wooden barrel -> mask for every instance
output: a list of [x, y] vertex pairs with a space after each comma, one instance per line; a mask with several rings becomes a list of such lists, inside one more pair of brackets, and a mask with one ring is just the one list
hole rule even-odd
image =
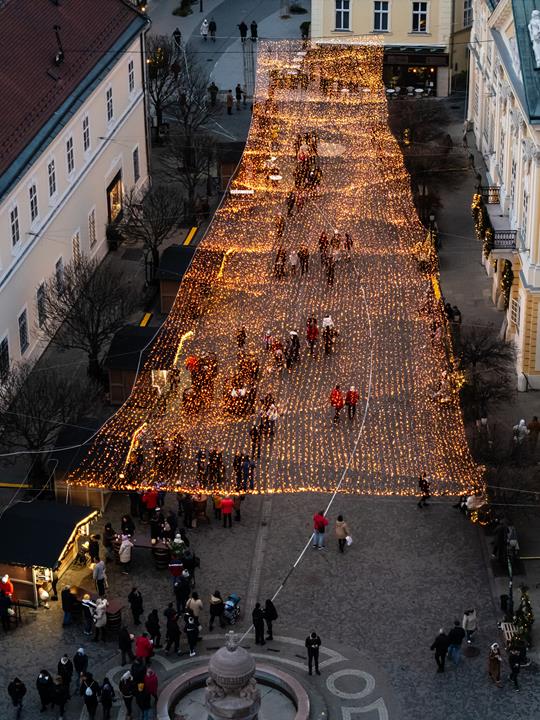
[[155, 565], [158, 570], [163, 570], [168, 568], [170, 560], [170, 552], [169, 548], [157, 546], [151, 549], [154, 557]]

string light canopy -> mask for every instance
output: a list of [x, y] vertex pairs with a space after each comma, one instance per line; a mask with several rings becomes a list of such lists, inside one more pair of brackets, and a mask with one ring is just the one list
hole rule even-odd
[[[465, 493], [481, 486], [482, 472], [469, 455], [457, 394], [462, 381], [454, 360], [438, 280], [437, 259], [416, 213], [400, 148], [388, 128], [387, 103], [382, 77], [383, 52], [381, 43], [371, 38], [361, 45], [326, 44], [307, 48], [293, 41], [261, 42], [258, 55], [256, 95], [250, 132], [240, 167], [183, 280], [175, 302], [127, 402], [102, 428], [79, 467], [70, 476], [70, 483], [121, 490], [157, 487], [175, 491], [237, 493], [236, 452], [250, 455], [255, 464], [247, 492], [262, 493], [341, 490], [348, 493], [414, 494], [420, 472], [427, 471], [435, 494]], [[328, 396], [335, 385], [358, 388], [359, 402], [356, 418], [334, 420]], [[269, 413], [277, 414], [274, 435], [263, 431], [259, 456], [249, 430]], [[305, 342], [307, 319], [317, 317], [321, 333], [312, 356]], [[281, 352], [295, 332], [300, 340], [299, 358], [286, 367]], [[322, 318], [331, 315], [335, 334], [326, 354], [322, 340]], [[328, 237], [331, 261], [321, 262], [320, 234]], [[212, 454], [210, 474], [205, 472], [203, 453]]]

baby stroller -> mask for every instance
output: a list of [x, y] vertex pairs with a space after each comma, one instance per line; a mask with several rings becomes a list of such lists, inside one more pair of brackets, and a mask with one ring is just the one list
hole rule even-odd
[[236, 593], [231, 593], [227, 598], [224, 604], [224, 617], [230, 625], [234, 625], [240, 616], [240, 598]]

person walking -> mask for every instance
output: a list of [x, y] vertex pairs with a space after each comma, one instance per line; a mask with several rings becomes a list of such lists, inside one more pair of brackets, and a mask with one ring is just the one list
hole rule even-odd
[[325, 550], [325, 529], [328, 524], [328, 521], [324, 514], [323, 509], [313, 516], [313, 548], [321, 549]]
[[213, 17], [212, 17], [208, 25], [208, 28], [210, 36], [213, 42], [215, 43], [216, 39], [216, 35], [217, 27], [216, 23]]
[[213, 594], [210, 595], [209, 606], [209, 612], [210, 616], [209, 625], [209, 631], [212, 631], [215, 620], [217, 619], [221, 628], [225, 628], [224, 609], [224, 603], [219, 590], [215, 590]]
[[230, 115], [232, 114], [232, 108], [234, 103], [234, 99], [230, 88], [227, 92], [226, 101], [227, 114]]
[[143, 603], [143, 598], [141, 593], [138, 588], [134, 586], [128, 596], [128, 601], [131, 609], [134, 625], [141, 625], [140, 617], [144, 614]]
[[73, 659], [73, 663], [75, 678], [75, 689], [78, 694], [79, 692], [82, 678], [86, 672], [88, 667], [88, 657], [85, 652], [84, 648], [80, 647], [74, 655]]
[[437, 666], [437, 673], [444, 673], [445, 661], [449, 644], [448, 637], [445, 633], [443, 628], [441, 628], [437, 636], [430, 647], [431, 651], [435, 651], [435, 659]]
[[61, 676], [57, 675], [54, 679], [51, 691], [51, 695], [52, 707], [58, 706], [59, 710], [59, 720], [61, 720], [64, 716], [65, 706], [69, 698], [69, 693], [64, 684]]
[[184, 612], [185, 606], [191, 591], [191, 579], [188, 571], [184, 569], [180, 577], [176, 578], [173, 585], [173, 589], [176, 601], [176, 611], [178, 615]]
[[90, 536], [88, 551], [90, 558], [90, 563], [95, 563], [99, 562], [100, 558], [99, 551], [99, 545], [100, 535], [94, 534]]
[[490, 647], [488, 658], [488, 673], [493, 682], [499, 687], [501, 687], [501, 678], [502, 656], [498, 643], [493, 643]]
[[257, 602], [252, 612], [252, 622], [254, 627], [255, 633], [255, 644], [260, 645], [265, 645], [264, 632], [264, 623], [265, 619], [264, 612], [259, 602]]
[[329, 399], [330, 404], [334, 409], [333, 423], [339, 423], [340, 413], [344, 406], [344, 397], [339, 384], [337, 384], [331, 392]]
[[95, 608], [93, 614], [94, 629], [95, 631], [93, 640], [98, 641], [101, 633], [101, 640], [105, 642], [105, 629], [107, 622], [107, 617], [106, 612], [108, 604], [107, 600], [104, 598], [98, 598], [96, 601]]
[[23, 699], [26, 693], [26, 685], [16, 676], [8, 685], [7, 690], [9, 695], [16, 710], [16, 717], [19, 718], [23, 709]]
[[144, 632], [135, 639], [135, 657], [140, 659], [147, 666], [150, 664], [153, 653], [153, 643], [149, 637], [148, 633]]
[[350, 531], [346, 523], [343, 518], [343, 515], [339, 514], [337, 518], [335, 525], [335, 532], [338, 543], [339, 552], [344, 554], [344, 550], [347, 543], [347, 537], [350, 537]]
[[430, 482], [425, 471], [424, 471], [418, 480], [418, 484], [421, 496], [417, 504], [419, 508], [427, 507], [427, 501], [430, 497]]
[[118, 688], [124, 702], [126, 710], [126, 720], [132, 720], [133, 706], [133, 699], [135, 694], [136, 688], [131, 672], [127, 670], [121, 677]]
[[240, 84], [239, 82], [235, 88], [236, 105], [237, 111], [240, 111], [241, 107], [242, 97], [242, 89]]
[[308, 318], [307, 322], [306, 331], [306, 340], [310, 350], [310, 355], [313, 356], [314, 352], [315, 345], [318, 339], [319, 335], [319, 331], [316, 318]]
[[466, 634], [467, 644], [471, 644], [473, 634], [477, 631], [478, 627], [476, 610], [474, 609], [465, 610], [462, 621], [462, 626]]
[[136, 702], [141, 712], [140, 716], [140, 720], [150, 720], [151, 714], [151, 696], [146, 689], [143, 681], [137, 684], [135, 694]]
[[161, 635], [159, 617], [157, 609], [153, 609], [149, 614], [145, 626], [148, 632], [152, 641], [154, 649], [157, 649], [161, 647]]
[[271, 599], [267, 599], [265, 602], [264, 613], [264, 617], [266, 624], [267, 629], [267, 633], [266, 640], [273, 640], [273, 624], [278, 618], [278, 614], [276, 609]]
[[301, 276], [308, 274], [309, 266], [309, 256], [310, 256], [308, 247], [303, 243], [298, 250], [298, 256], [300, 264], [300, 272]]
[[123, 574], [128, 575], [130, 570], [131, 564], [131, 560], [133, 544], [131, 541], [129, 536], [123, 535], [119, 550], [119, 558], [122, 571]]
[[200, 32], [201, 36], [206, 43], [207, 39], [209, 31], [209, 24], [207, 19], [205, 18], [202, 23], [201, 25]]
[[258, 26], [254, 19], [250, 25], [251, 38], [252, 42], [256, 42], [258, 37]]
[[241, 42], [243, 43], [245, 42], [247, 37], [248, 27], [246, 23], [242, 20], [240, 24], [236, 27], [238, 27], [240, 32]]
[[249, 433], [251, 441], [251, 453], [252, 457], [260, 458], [261, 450], [261, 428], [259, 423], [254, 423], [250, 429]]
[[208, 91], [210, 95], [211, 108], [216, 106], [217, 97], [219, 92], [219, 87], [215, 84], [214, 80], [208, 87]]
[[518, 678], [520, 670], [520, 651], [517, 647], [510, 645], [508, 652], [508, 659], [511, 673], [510, 671], [509, 679], [514, 683], [514, 688], [516, 692], [520, 690], [518, 682]]
[[354, 419], [356, 412], [357, 405], [359, 400], [359, 394], [354, 385], [351, 385], [345, 396], [345, 404], [347, 407], [348, 418], [352, 423]]
[[196, 656], [196, 646], [199, 634], [199, 626], [197, 621], [193, 616], [189, 616], [186, 623], [185, 627], [185, 631], [188, 643], [190, 653], [190, 657]]
[[309, 675], [312, 675], [312, 668], [314, 663], [316, 675], [320, 675], [319, 666], [319, 651], [321, 644], [321, 639], [314, 630], [305, 640], [305, 647], [307, 648], [308, 658], [308, 667]]
[[39, 674], [36, 681], [36, 686], [41, 702], [41, 712], [44, 712], [47, 708], [49, 704], [52, 704], [52, 696], [53, 680], [51, 675], [47, 670], [43, 669]]
[[81, 682], [80, 693], [86, 707], [89, 719], [94, 720], [97, 710], [100, 693], [100, 687], [96, 680], [94, 680], [92, 672], [86, 672]]
[[95, 564], [92, 574], [96, 587], [99, 597], [104, 597], [106, 593], [106, 571], [105, 562], [101, 560]]
[[169, 654], [171, 647], [174, 646], [174, 651], [177, 655], [181, 655], [180, 648], [180, 638], [181, 632], [178, 623], [178, 617], [175, 613], [167, 618], [166, 633], [166, 639], [165, 654]]
[[221, 508], [221, 512], [223, 520], [223, 526], [225, 529], [227, 527], [232, 528], [232, 514], [234, 505], [234, 501], [231, 497], [227, 496], [222, 499]]
[[196, 619], [198, 625], [200, 622], [200, 615], [203, 608], [203, 604], [197, 592], [193, 591], [185, 606], [185, 610]]
[[457, 667], [459, 665], [461, 658], [461, 645], [466, 635], [465, 631], [458, 620], [455, 620], [453, 627], [448, 634], [448, 656]]
[[105, 677], [101, 686], [100, 693], [100, 698], [103, 710], [103, 720], [110, 720], [111, 711], [113, 703], [115, 699], [115, 694], [111, 683], [109, 679]]
[[111, 562], [114, 558], [114, 544], [116, 537], [116, 532], [109, 521], [105, 526], [103, 536], [103, 546], [105, 550], [105, 558], [106, 562]]
[[72, 615], [74, 604], [76, 599], [72, 593], [69, 585], [65, 585], [61, 592], [61, 602], [63, 613], [64, 613], [62, 626], [65, 627], [72, 623]]
[[122, 626], [118, 638], [118, 646], [121, 653], [121, 665], [123, 666], [127, 663], [126, 658], [128, 658], [130, 662], [133, 662], [134, 656], [132, 646], [133, 641], [134, 637], [129, 631], [126, 626]]
[[158, 680], [158, 676], [151, 668], [147, 668], [146, 673], [144, 679], [144, 686], [145, 690], [149, 693], [150, 697], [154, 699], [155, 705], [157, 706]]
[[70, 687], [74, 669], [72, 661], [69, 658], [67, 654], [64, 654], [58, 663], [57, 670], [58, 676], [60, 676], [65, 687], [67, 692], [67, 697], [70, 698]]

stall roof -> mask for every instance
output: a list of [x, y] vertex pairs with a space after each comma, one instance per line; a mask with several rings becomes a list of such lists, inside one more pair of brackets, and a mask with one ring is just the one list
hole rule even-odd
[[35, 501], [35, 502], [15, 504], [6, 511], [0, 520], [0, 563], [27, 566], [53, 567], [77, 525], [82, 521], [98, 512], [90, 507]]
[[180, 281], [191, 263], [192, 258], [198, 246], [171, 245], [165, 249], [160, 259], [159, 267], [157, 273], [157, 278], [161, 280], [175, 280]]
[[142, 367], [150, 351], [152, 341], [157, 332], [158, 328], [154, 326], [149, 326], [143, 327], [132, 325], [127, 325], [116, 332], [112, 341], [107, 355], [104, 362], [104, 367], [108, 369], [117, 370], [137, 370], [138, 367]]

